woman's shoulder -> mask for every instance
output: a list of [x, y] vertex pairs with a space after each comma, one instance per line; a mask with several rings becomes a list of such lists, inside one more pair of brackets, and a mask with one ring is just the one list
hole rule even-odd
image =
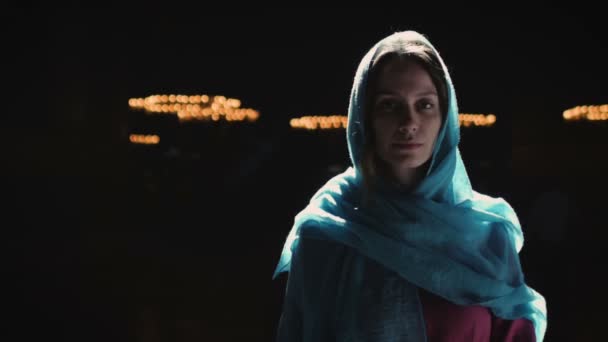
[[332, 299], [339, 293], [339, 289], [342, 284], [343, 275], [346, 264], [345, 262], [353, 252], [350, 248], [334, 241], [309, 238], [299, 238], [294, 247], [289, 274], [289, 279], [293, 290], [299, 294], [299, 298], [306, 298], [302, 302], [302, 307], [307, 311], [318, 313], [326, 304], [331, 303]]
[[351, 248], [337, 241], [321, 239], [317, 238], [299, 237], [297, 241], [294, 245], [293, 254], [293, 262], [300, 264], [303, 266], [312, 266], [316, 268], [330, 266], [332, 262], [337, 262], [353, 252]]

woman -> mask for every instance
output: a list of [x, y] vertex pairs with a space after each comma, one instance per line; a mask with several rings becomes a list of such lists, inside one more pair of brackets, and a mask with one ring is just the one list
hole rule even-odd
[[458, 149], [459, 135], [457, 101], [448, 72], [438, 53], [427, 39], [416, 31], [394, 33], [377, 43], [362, 60], [356, 74], [350, 99], [347, 138], [352, 167], [328, 181], [313, 197], [307, 207], [299, 214], [285, 244], [275, 275], [289, 270], [282, 316], [279, 323], [278, 341], [542, 341], [546, 327], [546, 311], [544, 298], [525, 284], [518, 254], [523, 244], [523, 236], [516, 214], [508, 203], [473, 191]]

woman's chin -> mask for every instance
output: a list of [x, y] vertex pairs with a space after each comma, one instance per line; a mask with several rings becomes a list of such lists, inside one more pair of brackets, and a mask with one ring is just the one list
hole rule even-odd
[[403, 156], [400, 158], [395, 158], [390, 162], [391, 166], [394, 171], [403, 171], [407, 172], [409, 170], [417, 169], [424, 164], [424, 161], [419, 160], [419, 159], [412, 156]]

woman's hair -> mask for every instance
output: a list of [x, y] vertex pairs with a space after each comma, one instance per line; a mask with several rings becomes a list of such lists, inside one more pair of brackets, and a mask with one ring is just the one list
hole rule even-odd
[[411, 41], [401, 41], [398, 46], [391, 46], [391, 50], [384, 52], [380, 52], [377, 57], [373, 60], [369, 72], [366, 94], [366, 106], [363, 115], [365, 131], [364, 145], [362, 151], [361, 169], [362, 173], [364, 202], [366, 201], [367, 195], [373, 191], [375, 180], [378, 175], [379, 169], [383, 167], [382, 162], [377, 156], [375, 152], [375, 139], [374, 132], [372, 128], [372, 112], [374, 100], [376, 96], [377, 83], [381, 70], [390, 62], [396, 60], [404, 62], [412, 62], [417, 63], [427, 71], [431, 78], [434, 85], [438, 92], [439, 104], [444, 123], [447, 115], [448, 105], [448, 89], [444, 70], [440, 61], [434, 50], [430, 47], [419, 42]]

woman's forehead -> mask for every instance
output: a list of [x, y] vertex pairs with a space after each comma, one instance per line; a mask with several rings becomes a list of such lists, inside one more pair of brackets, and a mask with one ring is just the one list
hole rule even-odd
[[375, 88], [375, 93], [389, 93], [397, 91], [404, 91], [420, 93], [437, 93], [436, 88], [428, 72], [421, 66], [417, 63], [405, 63], [397, 61], [392, 61], [382, 67], [378, 72]]

